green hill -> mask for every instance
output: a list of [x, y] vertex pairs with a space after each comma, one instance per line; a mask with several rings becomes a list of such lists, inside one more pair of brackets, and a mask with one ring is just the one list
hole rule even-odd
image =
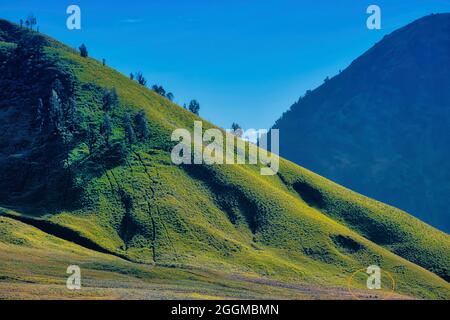
[[[154, 92], [108, 67], [42, 35], [22, 29], [4, 20], [0, 20], [0, 127], [4, 130], [0, 136], [0, 224], [0, 298], [35, 296], [38, 289], [47, 297], [71, 295], [65, 289], [65, 267], [77, 263], [86, 273], [87, 285], [77, 294], [83, 297], [146, 298], [212, 297], [283, 298], [350, 297], [345, 288], [353, 272], [374, 264], [393, 275], [396, 285], [396, 293], [402, 296], [445, 299], [450, 297], [449, 275], [450, 237], [401, 211], [355, 193], [282, 159], [276, 176], [260, 176], [260, 165], [173, 165], [170, 156], [172, 131], [177, 128], [192, 129], [194, 120], [201, 119]], [[137, 142], [128, 143], [125, 113], [133, 120], [144, 109], [150, 134], [147, 139], [135, 124]], [[105, 110], [104, 98], [114, 87], [118, 96], [118, 103]], [[106, 114], [111, 121], [111, 136], [107, 139], [101, 134]], [[365, 295], [365, 279], [356, 278], [360, 295]], [[204, 121], [204, 129], [215, 127]]]

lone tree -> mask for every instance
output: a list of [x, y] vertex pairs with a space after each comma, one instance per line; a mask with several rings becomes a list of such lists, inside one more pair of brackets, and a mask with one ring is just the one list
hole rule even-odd
[[104, 57], [102, 60], [102, 65], [105, 66], [106, 64], [106, 60]]
[[199, 115], [200, 105], [195, 99], [193, 100], [191, 100], [189, 104], [189, 107], [188, 107], [191, 112], [197, 115]]
[[239, 124], [238, 124], [234, 122], [233, 123], [231, 127], [233, 131], [234, 135], [236, 135], [238, 137], [242, 137], [243, 133], [243, 131]]
[[103, 109], [105, 112], [109, 112], [113, 110], [119, 103], [119, 99], [115, 88], [110, 89], [112, 90], [106, 89], [104, 89], [103, 98]]
[[134, 74], [132, 73], [131, 72], [129, 78], [130, 76], [130, 80], [134, 80]]
[[79, 48], [81, 58], [82, 57], [86, 57], [84, 58], [88, 57], [88, 51], [86, 46], [83, 42]]
[[150, 134], [148, 123], [144, 110], [140, 110], [138, 114], [136, 115], [135, 120], [138, 135], [141, 140], [145, 140], [149, 138]]
[[129, 113], [125, 113], [124, 118], [124, 126], [126, 134], [127, 139], [130, 147], [136, 142], [136, 136], [132, 123]]
[[147, 81], [143, 75], [142, 72], [137, 72], [135, 76], [136, 79], [139, 84], [145, 86], [147, 83]]
[[168, 98], [171, 102], [172, 101], [174, 100], [174, 96], [172, 92], [170, 92], [166, 94], [167, 100]]
[[112, 136], [112, 123], [111, 118], [107, 115], [105, 115], [103, 119], [103, 122], [101, 126], [100, 132], [104, 138], [107, 146], [108, 145], [109, 145], [111, 134]]

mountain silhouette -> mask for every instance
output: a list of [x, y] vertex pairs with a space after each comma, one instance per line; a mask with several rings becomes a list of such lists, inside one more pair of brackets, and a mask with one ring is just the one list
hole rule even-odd
[[280, 151], [282, 156], [351, 189], [409, 212], [419, 218], [445, 231], [450, 232], [450, 47], [450, 14], [434, 14], [422, 18], [386, 36], [372, 48], [351, 63], [349, 67], [313, 91], [309, 91], [275, 123], [274, 128], [280, 129], [281, 140]]

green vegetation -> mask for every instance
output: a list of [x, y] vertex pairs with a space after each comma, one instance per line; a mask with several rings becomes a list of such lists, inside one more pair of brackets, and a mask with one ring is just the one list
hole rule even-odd
[[196, 115], [199, 115], [200, 105], [196, 100], [191, 100], [188, 107], [189, 111], [190, 111]]
[[[0, 297], [12, 297], [5, 291], [14, 288], [20, 297], [30, 297], [38, 285], [48, 297], [71, 294], [64, 291], [66, 263], [79, 264], [87, 273], [88, 289], [80, 293], [87, 297], [129, 298], [134, 297], [202, 298], [223, 297], [253, 298], [274, 297], [286, 298], [349, 297], [345, 290], [349, 277], [357, 270], [375, 264], [392, 274], [397, 283], [397, 294], [422, 298], [448, 299], [450, 292], [448, 266], [450, 259], [450, 241], [449, 237], [403, 212], [355, 193], [282, 159], [277, 176], [260, 176], [259, 165], [212, 166], [201, 165], [175, 166], [170, 161], [171, 133], [176, 128], [192, 128], [199, 106], [189, 112], [168, 99], [93, 59], [81, 57], [78, 53], [48, 38], [40, 38], [44, 44], [38, 60], [30, 65], [17, 57], [18, 44], [27, 34], [8, 22], [0, 20], [0, 29], [7, 35], [0, 45], [0, 125], [6, 131], [0, 138], [0, 191], [0, 253]], [[56, 104], [66, 115], [60, 130], [56, 130], [48, 111]], [[34, 86], [10, 69], [13, 60], [22, 73], [33, 67]], [[358, 279], [357, 285], [364, 290], [364, 279]], [[10, 106], [21, 109], [20, 118]], [[215, 126], [204, 121], [204, 130]], [[141, 291], [135, 289], [142, 280]], [[40, 132], [42, 117], [46, 120]]]
[[[350, 293], [336, 288], [326, 288], [308, 285], [288, 285], [282, 282], [272, 281], [253, 275], [240, 275], [211, 270], [185, 267], [140, 265], [86, 249], [49, 235], [27, 225], [8, 218], [0, 217], [0, 295], [0, 299], [81, 299], [215, 299], [219, 298], [266, 299], [290, 299], [327, 298], [336, 299], [351, 298]], [[67, 278], [66, 270], [69, 264], [80, 265], [82, 272], [82, 289], [78, 291], [68, 291], [65, 286]], [[363, 290], [355, 292], [362, 298], [374, 297]], [[398, 295], [394, 298], [404, 298]], [[378, 298], [385, 298], [382, 294]]]
[[242, 137], [243, 131], [241, 127], [238, 123], [233, 122], [231, 128], [234, 132], [235, 135], [239, 137]]
[[88, 52], [87, 48], [85, 44], [82, 44], [79, 48], [81, 58], [82, 57], [88, 57]]

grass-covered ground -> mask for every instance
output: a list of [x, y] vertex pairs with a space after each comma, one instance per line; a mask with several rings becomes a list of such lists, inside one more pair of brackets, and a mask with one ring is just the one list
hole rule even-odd
[[[0, 217], [0, 233], [2, 241], [0, 243], [0, 299], [232, 299], [346, 299], [354, 297], [345, 289], [336, 287], [323, 287], [275, 281], [253, 274], [231, 274], [211, 269], [167, 266], [160, 266], [137, 264], [89, 250], [47, 234], [30, 226], [8, 218]], [[82, 285], [80, 290], [68, 290], [66, 286], [66, 267], [76, 264], [81, 268]], [[353, 293], [359, 299], [385, 299], [386, 295], [356, 289]], [[392, 295], [396, 299], [408, 299], [411, 297]]]
[[[57, 61], [56, 69], [62, 76], [71, 75], [71, 91], [80, 119], [80, 132], [91, 126], [98, 129], [105, 115], [102, 105], [102, 88], [116, 88], [120, 102], [109, 114], [113, 122], [111, 145], [107, 146], [99, 140], [90, 148], [84, 135], [74, 135], [68, 158], [61, 169], [49, 168], [55, 173], [47, 184], [45, 179], [18, 178], [22, 173], [17, 170], [16, 175], [0, 172], [12, 184], [23, 181], [15, 190], [27, 190], [27, 194], [13, 193], [1, 197], [0, 222], [0, 298], [37, 298], [54, 297], [115, 298], [206, 298], [216, 297], [261, 298], [352, 298], [346, 288], [350, 277], [358, 270], [376, 264], [395, 278], [396, 294], [419, 298], [446, 299], [450, 297], [449, 275], [450, 241], [448, 236], [401, 211], [355, 193], [282, 159], [276, 176], [260, 176], [260, 165], [173, 165], [170, 159], [170, 135], [175, 128], [191, 129], [198, 117], [116, 71], [90, 58], [82, 58], [74, 51], [51, 41], [45, 49], [44, 61]], [[27, 172], [29, 157], [39, 145], [34, 138], [29, 140], [25, 138], [12, 147], [14, 134], [34, 137], [32, 106], [23, 105], [27, 117], [14, 117], [11, 110], [0, 103], [0, 124], [7, 128], [0, 144], [0, 159], [7, 164], [0, 169], [11, 168], [12, 158], [25, 162], [20, 171]], [[124, 113], [136, 114], [143, 109], [149, 122], [150, 137], [128, 146], [118, 159], [115, 145], [125, 145]], [[84, 271], [87, 287], [78, 293], [67, 292], [65, 288], [65, 267], [77, 263]], [[0, 46], [0, 52], [7, 63], [16, 47], [10, 35]], [[59, 180], [68, 170], [77, 188], [61, 200], [67, 186]], [[16, 38], [22, 33], [3, 21], [0, 26]], [[356, 277], [351, 285], [362, 290], [366, 287], [364, 277]], [[19, 106], [21, 97], [5, 96]], [[214, 127], [204, 121], [204, 128]], [[40, 177], [41, 172], [29, 171]], [[38, 69], [43, 73], [53, 69]]]

